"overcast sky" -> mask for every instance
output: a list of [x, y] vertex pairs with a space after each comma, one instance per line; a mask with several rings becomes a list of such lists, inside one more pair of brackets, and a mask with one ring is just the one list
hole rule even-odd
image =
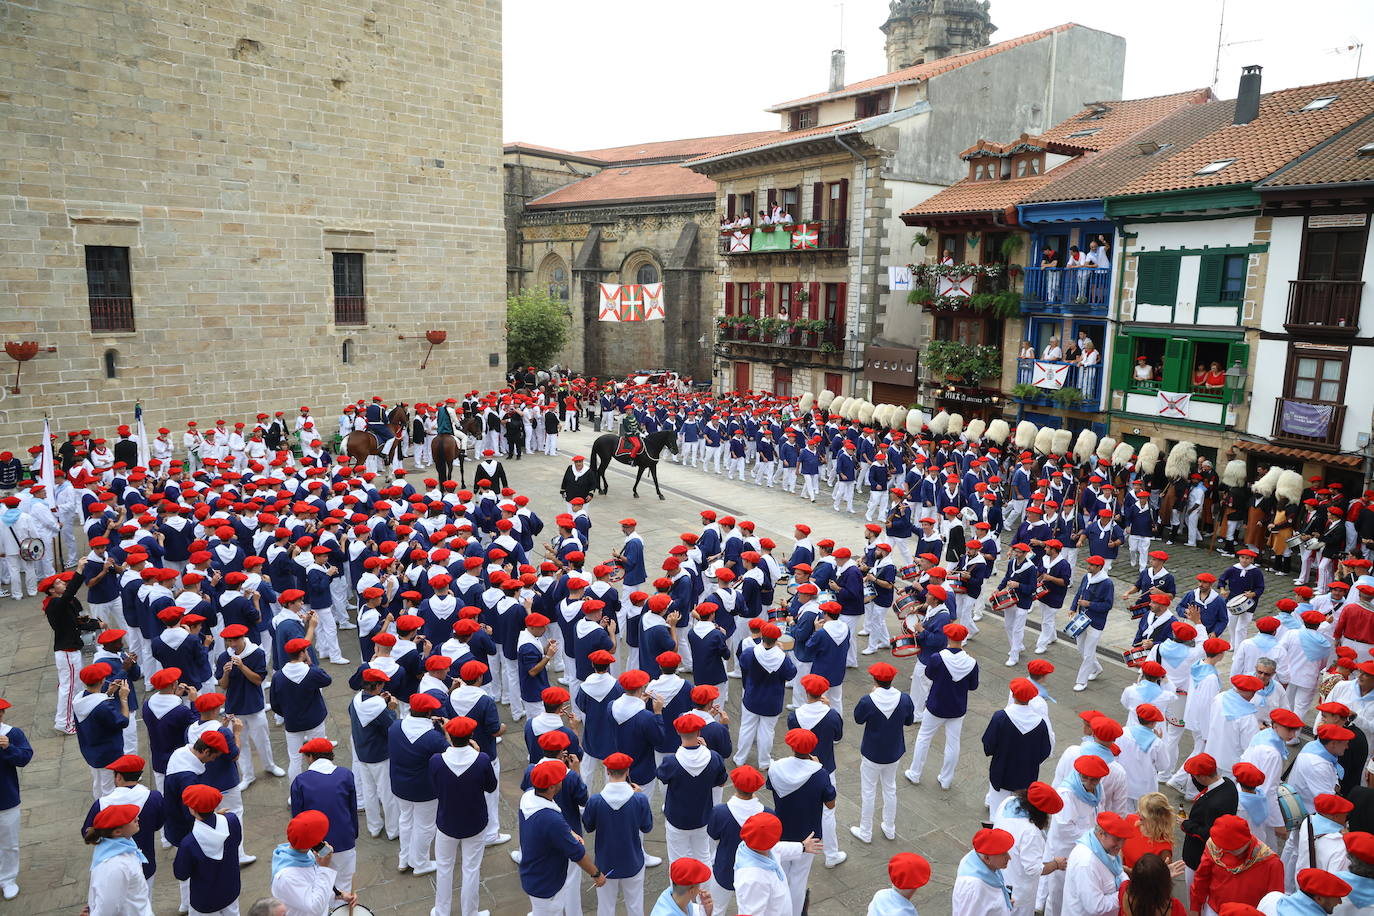
[[[848, 0], [842, 4], [824, 0], [504, 0], [505, 139], [572, 150], [775, 128], [778, 118], [763, 111], [765, 106], [826, 89], [830, 49], [843, 46], [847, 53], [846, 82], [854, 82], [886, 71], [880, 26], [887, 16], [888, 0]], [[1068, 21], [1125, 36], [1127, 44], [1124, 96], [1133, 98], [1181, 91], [1212, 84], [1221, 0], [1149, 0], [1145, 2], [1068, 2], [1064, 0], [991, 0], [994, 43]], [[1241, 65], [1263, 64], [1265, 90], [1347, 78], [1356, 74], [1356, 51], [1333, 51], [1359, 40], [1367, 43], [1359, 75], [1374, 74], [1374, 3], [1369, 0], [1312, 0], [1298, 4], [1276, 0], [1229, 0], [1216, 94], [1233, 99]]]

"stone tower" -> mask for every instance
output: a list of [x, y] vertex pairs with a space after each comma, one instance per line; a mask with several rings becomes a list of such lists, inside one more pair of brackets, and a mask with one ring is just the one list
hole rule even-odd
[[936, 60], [987, 46], [994, 27], [990, 19], [988, 0], [891, 0], [889, 17], [881, 28], [886, 37], [885, 46], [888, 72]]

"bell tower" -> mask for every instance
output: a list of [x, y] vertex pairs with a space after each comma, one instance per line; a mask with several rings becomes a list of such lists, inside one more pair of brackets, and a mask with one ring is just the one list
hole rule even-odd
[[994, 27], [990, 19], [988, 0], [891, 0], [889, 16], [880, 28], [886, 36], [885, 47], [889, 72], [955, 55], [987, 46]]

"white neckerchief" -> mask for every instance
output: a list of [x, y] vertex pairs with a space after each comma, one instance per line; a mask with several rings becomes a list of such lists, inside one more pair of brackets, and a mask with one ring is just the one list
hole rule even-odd
[[836, 619], [829, 619], [819, 628], [824, 632], [833, 640], [836, 645], [840, 645], [851, 636], [848, 626], [842, 620]]
[[641, 632], [646, 632], [653, 627], [662, 626], [666, 626], [666, 621], [660, 614], [646, 609], [641, 613]]
[[1103, 581], [1107, 579], [1108, 575], [1105, 569], [1100, 569], [1095, 573], [1090, 574], [1086, 577], [1086, 581], [1091, 584], [1095, 584]]
[[522, 796], [518, 805], [520, 815], [527, 819], [542, 810], [551, 810], [561, 815], [561, 811], [557, 804], [536, 794], [535, 789], [528, 789]]
[[678, 748], [673, 754], [680, 765], [693, 777], [698, 776], [711, 761], [711, 750], [703, 743], [691, 748], [683, 746]]
[[368, 662], [368, 666], [387, 674], [389, 680], [393, 678], [400, 669], [395, 659], [389, 655], [374, 655], [373, 658]]
[[613, 676], [606, 672], [594, 672], [581, 682], [579, 686], [581, 691], [593, 698], [596, 702], [601, 702], [610, 691], [616, 686], [617, 682]]
[[769, 673], [777, 672], [786, 658], [786, 653], [775, 645], [768, 648], [759, 643], [753, 650], [753, 656], [756, 662]]
[[686, 683], [678, 674], [662, 674], [647, 686], [647, 693], [656, 695], [666, 704], [670, 703], [678, 694]]
[[450, 705], [456, 716], [465, 716], [486, 693], [479, 686], [462, 684], [450, 693]]
[[599, 793], [600, 797], [614, 810], [618, 810], [635, 795], [635, 789], [627, 782], [608, 782]]
[[318, 758], [307, 767], [311, 771], [326, 775], [332, 774], [337, 768], [336, 764], [325, 758]]
[[101, 809], [116, 805], [135, 805], [142, 809], [149, 797], [151, 790], [145, 786], [140, 784], [129, 786], [118, 786], [101, 797], [99, 803]]
[[359, 691], [351, 701], [358, 721], [365, 728], [384, 712], [387, 707], [387, 703], [382, 697], [375, 695], [369, 695]]
[[563, 724], [562, 717], [556, 713], [545, 712], [533, 717], [530, 721], [530, 726], [536, 738], [544, 734], [561, 728]]
[[229, 830], [226, 816], [211, 814], [215, 819], [214, 826], [199, 819], [195, 819], [192, 826], [192, 834], [197, 843], [208, 858], [217, 861], [222, 859], [225, 845], [229, 837]]
[[799, 727], [811, 730], [829, 713], [831, 707], [817, 700], [809, 702], [798, 707], [795, 712]]
[[691, 633], [696, 636], [703, 639], [716, 628], [713, 621], [709, 620], [698, 620], [692, 623]]
[[190, 634], [187, 630], [174, 626], [165, 630], [160, 634], [159, 639], [165, 644], [173, 649], [178, 649]]
[[768, 773], [768, 780], [777, 796], [784, 796], [790, 794], [808, 781], [814, 773], [821, 769], [820, 761], [795, 757], [785, 757], [773, 761]]
[[577, 621], [574, 628], [576, 638], [581, 639], [585, 639], [597, 630], [601, 629], [600, 625], [592, 621], [584, 615]]
[[425, 693], [435, 690], [442, 691], [446, 696], [450, 689], [441, 680], [426, 672], [422, 677], [418, 686], [418, 692]]
[[969, 653], [962, 651], [957, 652], [948, 648], [942, 650], [938, 653], [944, 662], [947, 669], [955, 681], [963, 680], [976, 666], [976, 662]]
[[77, 721], [82, 722], [102, 703], [113, 698], [103, 693], [83, 693], [72, 703]]
[[472, 745], [461, 747], [449, 747], [440, 755], [443, 762], [454, 775], [460, 777], [468, 770], [475, 761], [479, 752]]
[[426, 733], [433, 730], [433, 722], [428, 718], [408, 713], [401, 721], [401, 729], [407, 740], [413, 744]]
[[726, 804], [732, 816], [741, 827], [749, 817], [764, 811], [762, 803], [756, 798], [745, 799], [736, 796], [729, 799]]
[[198, 775], [205, 773], [205, 766], [194, 753], [189, 746], [183, 746], [174, 750], [169, 758], [166, 770], [165, 776], [188, 772]]
[[1021, 734], [1027, 734], [1037, 726], [1043, 720], [1039, 713], [1028, 705], [1023, 705], [1011, 702], [1003, 709], [1008, 718]]
[[302, 661], [293, 661], [285, 664], [281, 668], [280, 673], [289, 680], [299, 685], [310, 671], [310, 665]]
[[643, 698], [625, 694], [612, 701], [611, 708], [611, 715], [617, 725], [623, 725], [639, 712], [645, 710], [646, 706]]
[[869, 697], [881, 713], [889, 718], [898, 705], [903, 694], [894, 688], [888, 687], [886, 688], [876, 688], [870, 692]]

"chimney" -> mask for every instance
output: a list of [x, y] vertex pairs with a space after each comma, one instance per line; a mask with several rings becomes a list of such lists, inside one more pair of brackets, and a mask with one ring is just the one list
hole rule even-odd
[[836, 92], [844, 88], [845, 53], [842, 49], [832, 50], [830, 65], [829, 92]]
[[1258, 116], [1261, 92], [1261, 75], [1262, 67], [1258, 65], [1243, 66], [1234, 112], [1233, 125], [1244, 125], [1253, 121]]

